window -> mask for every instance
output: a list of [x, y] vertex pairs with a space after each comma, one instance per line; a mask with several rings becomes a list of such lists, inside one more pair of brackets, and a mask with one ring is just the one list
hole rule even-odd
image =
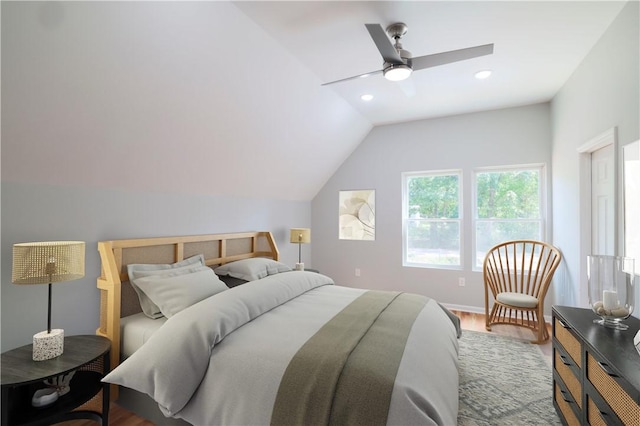
[[481, 268], [486, 252], [494, 245], [508, 240], [521, 239], [542, 240], [544, 235], [544, 192], [543, 165], [529, 165], [478, 170], [474, 174], [474, 236], [475, 240], [474, 261], [474, 269]]
[[403, 266], [451, 268], [459, 269], [461, 265], [461, 230], [462, 192], [461, 187], [462, 171], [440, 171], [436, 172], [403, 173]]

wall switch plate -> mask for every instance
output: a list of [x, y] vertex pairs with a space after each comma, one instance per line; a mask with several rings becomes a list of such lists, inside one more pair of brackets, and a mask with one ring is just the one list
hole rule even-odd
[[355, 268], [355, 275], [356, 277], [360, 277], [361, 273], [360, 268]]
[[466, 285], [466, 282], [464, 277], [460, 277], [459, 280], [459, 286], [462, 287]]

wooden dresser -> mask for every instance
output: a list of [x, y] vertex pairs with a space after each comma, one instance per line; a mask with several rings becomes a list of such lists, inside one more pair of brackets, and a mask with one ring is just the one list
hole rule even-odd
[[599, 318], [589, 309], [553, 306], [553, 364], [554, 406], [564, 423], [570, 425], [627, 425], [640, 426], [640, 356], [633, 345], [633, 337], [640, 328], [640, 319], [631, 317], [624, 321], [630, 328], [626, 331], [619, 331], [594, 324], [593, 320]]

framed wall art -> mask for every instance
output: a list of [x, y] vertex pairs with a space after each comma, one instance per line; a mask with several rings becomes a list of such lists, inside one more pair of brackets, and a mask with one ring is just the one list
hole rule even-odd
[[375, 190], [355, 190], [351, 191], [339, 191], [339, 239], [344, 240], [375, 240]]

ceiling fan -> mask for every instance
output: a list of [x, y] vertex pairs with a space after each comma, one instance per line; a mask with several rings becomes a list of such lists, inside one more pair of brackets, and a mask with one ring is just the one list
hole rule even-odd
[[[382, 73], [386, 79], [393, 81], [400, 81], [409, 77], [412, 72], [423, 69], [492, 54], [494, 44], [489, 44], [412, 58], [411, 52], [403, 49], [400, 40], [407, 32], [408, 28], [405, 23], [395, 23], [388, 26], [385, 32], [380, 24], [365, 24], [384, 61], [383, 69], [334, 81], [322, 84], [322, 86]], [[396, 43], [390, 42], [392, 38]]]

